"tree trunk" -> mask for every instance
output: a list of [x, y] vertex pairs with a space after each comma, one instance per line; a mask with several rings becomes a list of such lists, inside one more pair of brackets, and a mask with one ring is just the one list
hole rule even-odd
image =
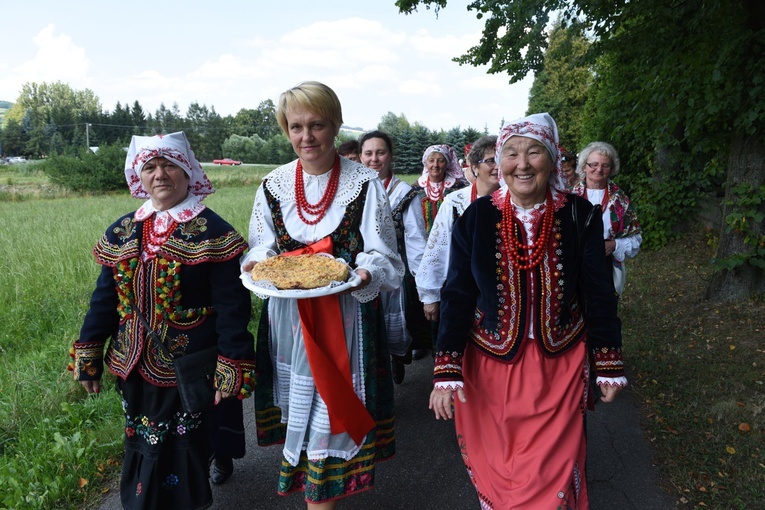
[[[731, 146], [726, 187], [726, 201], [735, 199], [730, 189], [748, 182], [755, 189], [765, 184], [765, 145], [760, 137], [750, 136], [734, 140]], [[707, 290], [707, 299], [718, 301], [728, 301], [746, 299], [756, 296], [765, 295], [765, 274], [762, 269], [747, 263], [730, 270], [724, 269], [715, 273]], [[744, 235], [728, 229], [727, 224], [723, 223], [721, 230], [716, 258], [721, 259], [737, 254], [750, 252], [751, 248], [744, 243]], [[765, 232], [765, 221], [758, 224], [751, 223], [754, 236], [762, 236]], [[731, 212], [732, 206], [724, 205], [723, 219]], [[760, 211], [765, 210], [765, 204], [759, 204]]]

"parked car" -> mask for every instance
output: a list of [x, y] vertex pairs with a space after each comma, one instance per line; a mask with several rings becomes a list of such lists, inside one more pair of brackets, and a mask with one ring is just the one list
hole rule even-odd
[[22, 163], [27, 162], [26, 158], [24, 157], [8, 157], [10, 158], [6, 158], [6, 161], [11, 164], [16, 163]]
[[229, 158], [224, 158], [222, 159], [217, 159], [213, 160], [213, 164], [220, 165], [240, 165], [243, 163], [240, 161]]

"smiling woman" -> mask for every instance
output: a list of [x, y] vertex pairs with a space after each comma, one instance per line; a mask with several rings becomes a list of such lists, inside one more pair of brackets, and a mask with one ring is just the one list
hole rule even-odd
[[[462, 456], [483, 508], [588, 508], [588, 498], [585, 472], [586, 450], [584, 412], [589, 402], [590, 356], [604, 403], [612, 401], [626, 383], [621, 358], [621, 327], [617, 315], [616, 298], [608, 269], [604, 262], [600, 215], [592, 215], [592, 229], [583, 227], [593, 208], [588, 201], [566, 192], [561, 173], [557, 124], [548, 114], [537, 114], [507, 123], [500, 132], [495, 148], [506, 187], [475, 201], [454, 225], [447, 277], [441, 293], [441, 311], [430, 405], [437, 419], [455, 419]], [[529, 473], [545, 473], [545, 476], [529, 477]]]
[[393, 394], [389, 354], [379, 297], [381, 291], [392, 291], [400, 285], [404, 269], [396, 250], [396, 238], [387, 194], [375, 171], [337, 154], [333, 142], [343, 121], [340, 103], [333, 90], [319, 82], [304, 82], [284, 92], [279, 99], [277, 118], [299, 159], [277, 168], [266, 177], [256, 193], [249, 232], [250, 249], [241, 268], [247, 272], [274, 253], [285, 256], [324, 252], [345, 260], [362, 280], [351, 292], [304, 299], [271, 297], [262, 311], [256, 352], [263, 375], [256, 386], [256, 413], [260, 445], [284, 442], [278, 489], [280, 494], [303, 490], [308, 508], [332, 509], [337, 499], [372, 487], [376, 462], [395, 454]]

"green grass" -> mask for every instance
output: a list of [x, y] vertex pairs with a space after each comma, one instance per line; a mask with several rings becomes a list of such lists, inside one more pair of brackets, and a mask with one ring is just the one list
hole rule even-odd
[[[109, 224], [125, 213], [135, 209], [141, 202], [126, 194], [80, 198], [28, 199], [0, 203], [0, 371], [0, 508], [75, 508], [98, 493], [104, 482], [117, 477], [122, 453], [123, 418], [119, 400], [113, 388], [113, 378], [108, 377], [107, 390], [97, 397], [89, 398], [66, 369], [68, 348], [77, 337], [99, 269], [90, 250]], [[257, 181], [246, 187], [230, 187], [219, 185], [212, 171], [211, 180], [220, 189], [205, 202], [246, 237]], [[255, 299], [254, 316], [259, 308]]]
[[763, 507], [765, 498], [765, 307], [762, 302], [712, 303], [703, 299], [711, 271], [709, 262], [714, 253], [707, 240], [710, 235], [700, 228], [658, 251], [641, 253], [628, 267], [627, 287], [620, 307], [624, 328], [624, 347], [626, 362], [637, 376], [632, 383], [642, 403], [644, 418], [643, 429], [656, 451], [659, 469], [670, 490], [676, 494], [682, 508], [746, 509]]

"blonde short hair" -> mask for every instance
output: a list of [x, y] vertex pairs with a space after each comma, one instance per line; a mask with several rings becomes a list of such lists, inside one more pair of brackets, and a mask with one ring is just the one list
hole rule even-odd
[[282, 130], [289, 136], [287, 121], [287, 112], [299, 109], [308, 110], [330, 121], [333, 125], [337, 134], [343, 123], [341, 106], [338, 97], [331, 88], [319, 82], [313, 81], [304, 81], [281, 94], [278, 102], [276, 114], [277, 120]]

